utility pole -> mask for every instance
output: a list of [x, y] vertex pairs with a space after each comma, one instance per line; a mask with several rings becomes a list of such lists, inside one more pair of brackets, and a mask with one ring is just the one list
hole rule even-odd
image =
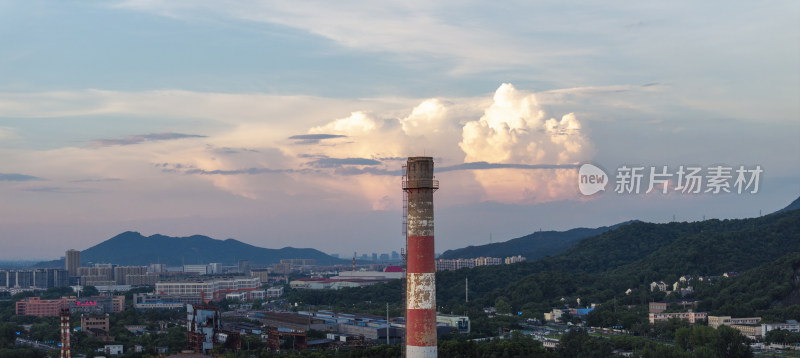
[[467, 304], [469, 302], [468, 291], [468, 277], [465, 277], [465, 300]]

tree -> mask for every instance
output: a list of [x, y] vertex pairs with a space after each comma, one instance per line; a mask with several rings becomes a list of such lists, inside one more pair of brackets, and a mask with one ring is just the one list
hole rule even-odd
[[748, 358], [754, 356], [749, 346], [749, 340], [742, 333], [735, 329], [727, 326], [722, 326], [717, 329], [717, 338], [713, 345], [714, 350], [718, 357], [735, 358]]
[[495, 306], [494, 306], [498, 313], [507, 313], [505, 314], [511, 313], [512, 309], [511, 305], [505, 300], [501, 297], [495, 301]]
[[82, 297], [83, 296], [95, 296], [99, 295], [99, 292], [95, 286], [84, 286], [81, 292]]

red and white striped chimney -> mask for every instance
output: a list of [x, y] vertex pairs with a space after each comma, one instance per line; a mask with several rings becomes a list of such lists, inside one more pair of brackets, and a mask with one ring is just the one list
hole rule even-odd
[[406, 356], [410, 358], [423, 357], [437, 357], [436, 311], [435, 292], [434, 222], [433, 193], [439, 186], [433, 175], [434, 164], [432, 157], [408, 157], [406, 175], [403, 182], [403, 188], [407, 196], [407, 243], [406, 334]]

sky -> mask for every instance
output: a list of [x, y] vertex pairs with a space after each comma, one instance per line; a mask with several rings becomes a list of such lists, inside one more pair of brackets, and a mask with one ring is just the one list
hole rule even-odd
[[[401, 168], [408, 156], [433, 156], [440, 188], [435, 195], [436, 251], [508, 240], [537, 231], [604, 226], [634, 219], [661, 222], [753, 217], [781, 209], [800, 195], [800, 3], [793, 1], [732, 2], [728, 1], [538, 1], [534, 2], [426, 1], [225, 1], [217, 0], [35, 1], [0, 2], [0, 260], [55, 259], [69, 249], [84, 250], [124, 231], [181, 236], [197, 234], [234, 239], [265, 248], [310, 247], [344, 256], [398, 251], [403, 246]], [[607, 182], [600, 192], [585, 196], [579, 189], [579, 168], [587, 162], [601, 169]], [[700, 191], [684, 190], [682, 169], [699, 168]], [[643, 184], [638, 193], [625, 183], [626, 168], [642, 168]], [[650, 178], [666, 181], [647, 192]]]

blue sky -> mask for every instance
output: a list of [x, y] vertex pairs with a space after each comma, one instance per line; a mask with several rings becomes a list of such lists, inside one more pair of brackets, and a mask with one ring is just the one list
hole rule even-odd
[[[0, 244], [0, 259], [55, 258], [70, 248], [85, 249], [125, 230], [172, 235], [205, 234], [219, 239], [231, 237], [263, 247], [315, 247], [330, 253], [387, 252], [401, 247], [399, 179], [394, 176], [405, 156], [433, 155], [439, 168], [480, 161], [490, 164], [439, 173], [443, 188], [437, 192], [437, 251], [512, 238], [538, 230], [607, 225], [630, 219], [657, 221], [746, 217], [777, 210], [800, 195], [800, 29], [800, 5], [791, 1], [741, 2], [502, 2], [397, 2], [148, 1], [0, 2]], [[762, 166], [761, 190], [757, 194], [693, 195], [621, 195], [609, 191], [590, 197], [579, 196], [575, 169], [533, 169], [543, 165], [572, 165], [593, 161], [611, 173], [622, 164], [648, 166]]]

